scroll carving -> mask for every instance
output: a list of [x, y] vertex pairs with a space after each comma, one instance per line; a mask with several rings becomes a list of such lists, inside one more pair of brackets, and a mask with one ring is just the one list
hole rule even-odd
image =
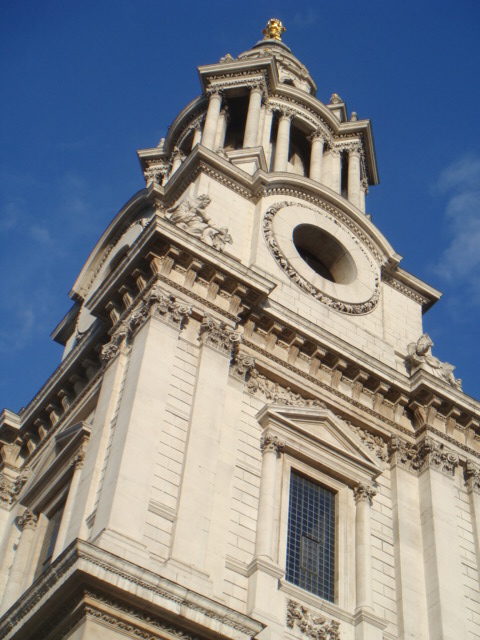
[[340, 623], [333, 620], [329, 622], [322, 616], [312, 613], [308, 608], [293, 600], [288, 600], [287, 605], [287, 627], [293, 629], [296, 627], [304, 634], [313, 640], [340, 640], [340, 633], [339, 631]]
[[244, 380], [247, 374], [254, 368], [255, 364], [255, 360], [253, 356], [237, 350], [237, 351], [234, 355], [232, 362], [231, 369], [232, 374], [239, 379]]
[[35, 529], [37, 525], [38, 519], [38, 515], [34, 513], [29, 509], [26, 509], [22, 515], [18, 519], [18, 523], [22, 530], [27, 529]]

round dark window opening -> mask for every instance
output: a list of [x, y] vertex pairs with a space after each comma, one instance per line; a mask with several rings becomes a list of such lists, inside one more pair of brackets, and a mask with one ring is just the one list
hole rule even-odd
[[350, 255], [343, 246], [331, 234], [316, 226], [309, 224], [300, 224], [293, 231], [292, 238], [296, 249], [303, 261], [314, 271], [323, 278], [334, 283], [347, 285], [354, 281], [357, 275], [355, 263]]

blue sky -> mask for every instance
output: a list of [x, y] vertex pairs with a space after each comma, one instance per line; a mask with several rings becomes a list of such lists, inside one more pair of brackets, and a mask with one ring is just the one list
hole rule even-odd
[[480, 5], [477, 0], [429, 1], [395, 0], [298, 2], [167, 2], [158, 0], [32, 1], [1, 2], [0, 11], [0, 46], [2, 98], [0, 104], [0, 261], [0, 406], [15, 410], [28, 403], [60, 361], [61, 349], [48, 335], [70, 307], [69, 290], [99, 236], [123, 204], [144, 185], [135, 150], [156, 145], [180, 110], [200, 92], [196, 65], [215, 62], [228, 51], [235, 56], [262, 38], [261, 31], [269, 17], [280, 17], [288, 29], [283, 40], [309, 69], [318, 87], [317, 97], [325, 102], [336, 91], [361, 118], [372, 118], [381, 183], [371, 191], [366, 203], [375, 223], [404, 258], [401, 266], [443, 291], [445, 297], [424, 317], [424, 327], [435, 343], [434, 355], [455, 365], [466, 392], [480, 399], [479, 361], [480, 265]]

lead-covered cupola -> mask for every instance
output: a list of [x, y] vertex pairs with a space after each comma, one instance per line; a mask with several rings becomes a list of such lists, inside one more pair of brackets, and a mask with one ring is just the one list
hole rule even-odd
[[346, 199], [363, 213], [369, 187], [379, 182], [370, 120], [360, 120], [353, 111], [348, 117], [345, 103], [335, 92], [327, 105], [316, 98], [317, 88], [307, 69], [293, 54], [281, 38], [285, 29], [279, 20], [271, 19], [264, 31], [264, 39], [236, 58], [227, 53], [217, 64], [205, 65], [198, 68], [203, 93], [181, 112], [157, 147], [138, 152], [147, 185], [167, 185], [198, 144], [252, 175], [259, 170], [268, 173], [286, 173], [305, 177], [330, 189]]

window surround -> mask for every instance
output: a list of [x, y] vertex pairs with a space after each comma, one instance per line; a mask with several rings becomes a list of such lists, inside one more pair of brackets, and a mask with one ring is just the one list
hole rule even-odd
[[290, 484], [292, 469], [335, 493], [336, 520], [335, 525], [335, 595], [334, 604], [289, 582], [283, 576], [279, 581], [279, 589], [287, 593], [294, 593], [296, 597], [305, 594], [304, 600], [314, 601], [317, 608], [328, 610], [338, 617], [338, 611], [343, 611], [343, 617], [349, 617], [355, 609], [355, 528], [356, 507], [353, 496], [353, 488], [359, 484], [373, 484], [377, 476], [382, 473], [383, 467], [376, 457], [366, 447], [347, 424], [325, 407], [319, 406], [290, 406], [266, 405], [256, 416], [263, 429], [263, 436], [275, 437], [282, 443], [281, 458], [276, 466], [275, 535], [275, 546], [274, 562], [285, 576]]

